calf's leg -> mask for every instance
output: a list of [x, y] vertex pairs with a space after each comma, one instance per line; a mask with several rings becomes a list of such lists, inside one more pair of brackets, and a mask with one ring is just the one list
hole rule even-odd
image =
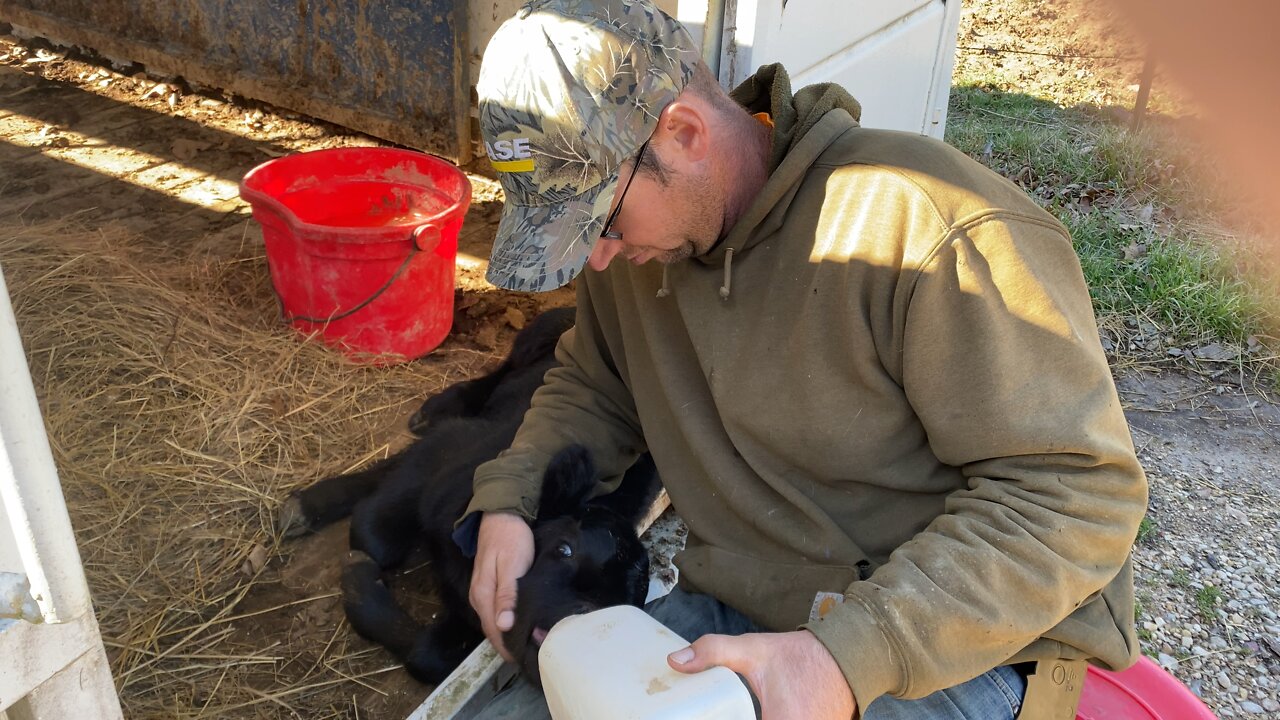
[[295, 537], [309, 533], [350, 515], [358, 502], [373, 493], [400, 459], [394, 456], [380, 461], [363, 470], [353, 473], [327, 478], [291, 494], [281, 507], [277, 517], [277, 525], [284, 537]]
[[403, 663], [412, 676], [425, 683], [437, 685], [458, 666], [483, 637], [480, 631], [446, 604], [446, 609], [429, 625], [419, 624], [403, 610], [383, 581], [378, 564], [366, 554], [355, 551], [348, 554], [342, 577], [342, 590], [346, 615], [353, 628], [362, 636], [384, 646]]

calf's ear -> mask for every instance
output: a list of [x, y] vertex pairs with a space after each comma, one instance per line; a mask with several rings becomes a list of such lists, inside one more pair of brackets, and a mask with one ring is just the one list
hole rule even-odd
[[582, 517], [596, 484], [596, 470], [589, 450], [581, 445], [570, 445], [557, 453], [552, 459], [545, 473], [538, 515], [541, 521], [564, 516]]

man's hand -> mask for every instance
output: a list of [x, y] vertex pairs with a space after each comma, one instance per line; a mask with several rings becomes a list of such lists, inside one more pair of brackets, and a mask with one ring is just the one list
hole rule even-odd
[[851, 720], [857, 707], [854, 697], [836, 661], [818, 639], [806, 630], [785, 633], [760, 633], [737, 636], [705, 635], [689, 647], [668, 656], [669, 665], [680, 672], [695, 673], [714, 666], [722, 666], [744, 676], [761, 704], [762, 720]]
[[478, 534], [478, 542], [469, 596], [470, 603], [479, 616], [485, 636], [508, 663], [513, 660], [502, 640], [502, 633], [513, 626], [516, 603], [517, 580], [527, 572], [533, 563], [535, 550], [534, 537], [531, 529], [524, 519], [515, 514], [485, 512], [482, 517]]

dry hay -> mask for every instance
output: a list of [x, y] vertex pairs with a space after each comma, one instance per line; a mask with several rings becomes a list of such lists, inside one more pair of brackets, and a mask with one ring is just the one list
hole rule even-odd
[[255, 637], [234, 627], [246, 611], [236, 605], [270, 574], [262, 569], [283, 550], [273, 523], [275, 508], [290, 490], [326, 473], [346, 470], [387, 451], [385, 428], [398, 425], [425, 394], [492, 361], [494, 354], [445, 347], [423, 362], [387, 368], [357, 367], [316, 343], [299, 342], [280, 322], [259, 245], [242, 241], [223, 251], [183, 251], [110, 229], [89, 230], [64, 221], [36, 226], [0, 228], [0, 260], [15, 308], [117, 685], [129, 718], [236, 717], [356, 717], [352, 693], [393, 667], [386, 656], [357, 640], [334, 617], [322, 643], [303, 649], [284, 639]]

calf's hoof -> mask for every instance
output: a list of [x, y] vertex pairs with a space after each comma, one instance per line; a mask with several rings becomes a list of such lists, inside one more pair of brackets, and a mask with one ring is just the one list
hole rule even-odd
[[295, 538], [309, 533], [313, 529], [311, 519], [307, 516], [299, 496], [291, 495], [280, 507], [277, 518], [277, 527], [282, 536], [286, 538]]
[[390, 602], [390, 597], [379, 566], [367, 553], [356, 550], [348, 552], [344, 560], [341, 581], [342, 594], [350, 616], [354, 608], [363, 607], [371, 602], [376, 605]]

